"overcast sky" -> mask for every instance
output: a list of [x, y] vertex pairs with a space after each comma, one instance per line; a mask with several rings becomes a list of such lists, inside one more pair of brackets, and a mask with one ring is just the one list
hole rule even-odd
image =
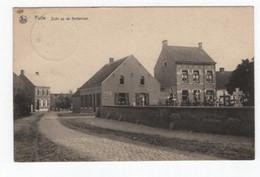
[[[117, 59], [133, 54], [153, 76], [153, 70], [161, 49], [161, 40], [168, 40], [168, 45], [183, 46], [189, 46], [196, 47], [199, 42], [203, 42], [203, 48], [217, 63], [217, 68], [223, 67], [227, 70], [234, 70], [241, 60], [247, 58], [251, 59], [254, 55], [253, 14], [253, 8], [249, 7], [238, 8], [225, 7], [221, 8], [107, 8], [90, 8], [40, 9], [24, 9], [21, 11], [14, 10], [14, 72], [19, 75], [22, 68], [27, 72], [33, 73], [37, 70], [45, 78], [51, 88], [52, 93], [68, 92], [70, 90], [74, 91], [81, 86], [98, 70], [105, 64], [108, 63], [109, 57]], [[22, 15], [27, 16], [27, 23], [21, 24], [18, 18]], [[86, 19], [66, 20], [67, 17], [82, 18]], [[51, 17], [58, 17], [60, 20], [51, 20]], [[46, 16], [45, 21], [41, 16]]]

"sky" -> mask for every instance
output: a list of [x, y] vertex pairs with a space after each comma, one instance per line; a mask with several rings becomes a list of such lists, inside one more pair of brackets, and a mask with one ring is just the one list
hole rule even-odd
[[[13, 69], [15, 73], [19, 75], [21, 69], [25, 70], [25, 74], [39, 72], [44, 77], [51, 88], [51, 93], [66, 93], [70, 90], [74, 91], [81, 86], [104, 65], [108, 63], [110, 57], [117, 59], [130, 55], [134, 55], [153, 76], [153, 70], [161, 50], [162, 45], [161, 41], [168, 40], [168, 45], [197, 47], [199, 42], [203, 42], [203, 48], [213, 59], [217, 63], [215, 68], [223, 67], [228, 71], [234, 70], [241, 60], [247, 58], [251, 59], [254, 55], [254, 12], [252, 7], [210, 7], [198, 8], [177, 7], [173, 8], [48, 8], [14, 9], [13, 22]], [[18, 22], [21, 16], [26, 16], [28, 22], [24, 23]]]

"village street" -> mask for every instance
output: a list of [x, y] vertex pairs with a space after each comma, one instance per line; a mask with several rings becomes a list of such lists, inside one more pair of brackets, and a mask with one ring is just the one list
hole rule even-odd
[[[131, 140], [127, 142], [123, 141], [119, 141], [106, 138], [106, 135], [98, 136], [91, 134], [83, 133], [66, 127], [59, 122], [58, 117], [56, 112], [50, 112], [45, 114], [42, 118], [39, 123], [39, 132], [45, 136], [56, 144], [63, 146], [77, 153], [81, 156], [96, 161], [126, 161], [139, 160], [143, 161], [156, 160], [187, 160], [210, 159], [218, 159], [215, 157], [208, 156], [201, 154], [194, 154], [173, 149], [169, 148], [155, 146], [144, 143], [138, 142], [132, 143]], [[90, 117], [89, 119], [94, 119]]]

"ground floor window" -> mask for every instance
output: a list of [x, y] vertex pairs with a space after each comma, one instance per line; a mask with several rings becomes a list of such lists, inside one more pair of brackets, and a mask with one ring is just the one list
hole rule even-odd
[[129, 103], [129, 94], [127, 93], [115, 93], [115, 105], [128, 105]]
[[184, 102], [189, 101], [189, 94], [188, 90], [182, 90], [182, 101]]
[[214, 96], [214, 90], [207, 90], [206, 93], [206, 99], [209, 100], [213, 100]]
[[200, 100], [200, 90], [194, 90], [193, 93], [193, 97], [195, 102], [201, 101]]
[[81, 107], [84, 107], [84, 96], [82, 94], [80, 97], [81, 103]]
[[136, 93], [136, 105], [142, 106], [147, 105], [149, 105], [149, 93]]
[[95, 94], [97, 95], [97, 106], [100, 106], [101, 104], [101, 94], [99, 93]]

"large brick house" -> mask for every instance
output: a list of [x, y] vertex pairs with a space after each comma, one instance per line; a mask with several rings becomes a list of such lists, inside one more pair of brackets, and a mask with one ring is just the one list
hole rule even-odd
[[[113, 57], [109, 59], [109, 63], [105, 65], [84, 84], [77, 90], [78, 92], [73, 96], [73, 100], [80, 100], [81, 111], [84, 111], [81, 109], [92, 109], [94, 112], [98, 106], [103, 105], [130, 105], [135, 106], [154, 105], [158, 104], [159, 100], [160, 92], [160, 84], [143, 66], [133, 55], [131, 55], [114, 61]], [[74, 107], [76, 107], [77, 103], [73, 103]], [[80, 99], [74, 98], [79, 95]]]
[[198, 47], [168, 46], [168, 41], [164, 40], [162, 43], [162, 49], [156, 64], [154, 68], [154, 77], [160, 82], [161, 86], [161, 101], [163, 102], [168, 99], [169, 95], [173, 95], [174, 99], [177, 104], [186, 103], [202, 103], [208, 100], [213, 100], [215, 96], [216, 88], [216, 77], [215, 66], [216, 62], [204, 51], [202, 47], [202, 43], [198, 43]]
[[48, 111], [50, 106], [50, 88], [46, 82], [45, 82], [43, 77], [41, 77], [39, 72], [35, 72], [35, 74], [27, 73], [25, 74], [24, 70], [21, 70], [21, 72], [19, 76], [19, 78], [23, 81], [24, 85], [25, 94], [30, 97], [31, 101], [31, 110], [34, 111]]

